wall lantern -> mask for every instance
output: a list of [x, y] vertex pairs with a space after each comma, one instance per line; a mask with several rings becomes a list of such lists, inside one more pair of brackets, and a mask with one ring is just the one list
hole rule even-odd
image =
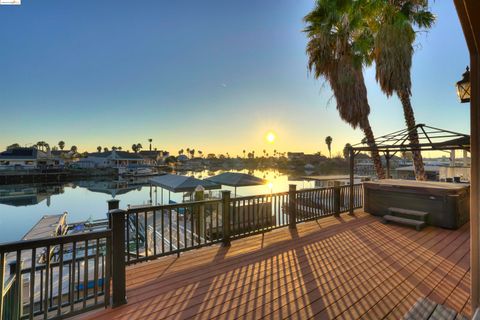
[[457, 95], [459, 98], [461, 103], [471, 102], [470, 101], [471, 92], [470, 75], [469, 68], [467, 65], [465, 73], [464, 72], [462, 76], [463, 78], [461, 80], [456, 83]]

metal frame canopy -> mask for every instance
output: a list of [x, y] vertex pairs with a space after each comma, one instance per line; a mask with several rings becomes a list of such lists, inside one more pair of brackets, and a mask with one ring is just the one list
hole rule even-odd
[[[350, 196], [349, 213], [353, 215], [353, 193], [354, 157], [364, 151], [374, 151], [383, 152], [386, 160], [387, 177], [390, 177], [390, 160], [397, 152], [412, 151], [418, 150], [423, 151], [464, 150], [470, 151], [470, 136], [465, 134], [459, 133], [422, 124], [418, 124], [413, 128], [400, 130], [375, 138], [375, 145], [367, 145], [365, 139], [361, 142], [352, 146], [349, 151], [350, 157]], [[409, 135], [415, 131], [417, 132], [419, 144], [410, 144]]]
[[[375, 138], [376, 146], [366, 146], [366, 140], [352, 146], [353, 151], [370, 151], [377, 150], [380, 152], [393, 152], [419, 150], [456, 150], [460, 149], [465, 150], [470, 150], [470, 136], [468, 135], [451, 131], [428, 126], [424, 124], [417, 124], [412, 130], [406, 129], [397, 131]], [[418, 133], [419, 144], [414, 145], [409, 142], [409, 134], [415, 131]]]

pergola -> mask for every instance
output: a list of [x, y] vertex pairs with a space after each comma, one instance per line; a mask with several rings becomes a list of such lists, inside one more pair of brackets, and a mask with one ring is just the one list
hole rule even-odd
[[[397, 131], [375, 138], [375, 146], [367, 145], [365, 140], [352, 146], [350, 152], [350, 178], [352, 178], [354, 160], [355, 156], [362, 152], [370, 152], [376, 150], [384, 155], [386, 160], [386, 171], [387, 178], [390, 177], [390, 160], [398, 153], [409, 151], [434, 151], [457, 150], [465, 150], [470, 151], [470, 137], [469, 135], [429, 126], [423, 124], [419, 124], [410, 130], [406, 129]], [[409, 136], [412, 131], [416, 131], [418, 136], [419, 144], [414, 145], [410, 143]]]

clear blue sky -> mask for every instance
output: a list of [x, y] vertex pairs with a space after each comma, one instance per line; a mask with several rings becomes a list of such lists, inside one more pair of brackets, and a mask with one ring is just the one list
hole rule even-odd
[[[15, 142], [27, 144], [42, 140], [54, 145], [62, 138], [69, 145], [76, 144], [80, 150], [92, 150], [98, 145], [104, 146], [121, 145], [126, 148], [137, 142], [147, 145], [147, 138], [153, 138], [156, 147], [174, 152], [181, 148], [192, 147], [206, 152], [240, 154], [242, 149], [321, 152], [326, 152], [325, 135], [332, 135], [334, 151], [340, 150], [346, 142], [356, 143], [363, 136], [339, 120], [329, 86], [322, 81], [314, 80], [307, 72], [302, 18], [313, 6], [313, 0], [282, 0], [242, 1], [87, 0], [77, 1], [55, 0], [23, 0], [22, 6], [0, 6], [0, 148]], [[460, 77], [469, 61], [466, 47], [452, 0], [432, 2], [432, 9], [439, 19], [430, 33], [419, 36], [413, 67], [413, 104], [418, 122], [468, 133], [469, 129], [468, 107], [456, 101], [454, 84]], [[404, 127], [403, 114], [397, 97], [386, 99], [375, 82], [373, 69], [365, 70], [372, 115], [371, 120], [375, 134], [379, 135]], [[274, 145], [267, 145], [264, 136], [271, 129], [278, 135]]]

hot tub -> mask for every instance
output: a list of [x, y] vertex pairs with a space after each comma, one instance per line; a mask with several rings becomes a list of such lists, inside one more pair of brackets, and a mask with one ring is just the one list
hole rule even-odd
[[384, 180], [364, 182], [364, 211], [376, 216], [381, 216], [389, 214], [389, 208], [400, 208], [427, 212], [429, 213], [427, 221], [429, 225], [453, 229], [458, 228], [469, 221], [469, 184], [421, 181], [401, 180], [387, 179]]

